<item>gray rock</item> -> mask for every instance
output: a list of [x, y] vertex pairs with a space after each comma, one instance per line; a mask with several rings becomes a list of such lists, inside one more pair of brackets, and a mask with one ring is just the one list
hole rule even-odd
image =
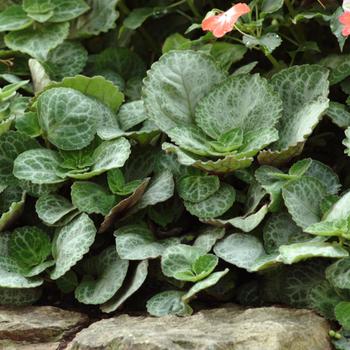
[[293, 310], [285, 308], [271, 307], [267, 308], [245, 309], [234, 306], [225, 308], [202, 311], [190, 317], [182, 318], [171, 316], [162, 318], [144, 317], [132, 317], [125, 315], [99, 321], [78, 333], [67, 349], [72, 350], [182, 350], [188, 349], [199, 350], [330, 350], [331, 346], [328, 337], [329, 325], [325, 320], [309, 310]]
[[[11, 349], [11, 346], [17, 342], [24, 345], [29, 344], [33, 344], [56, 342], [71, 334], [76, 332], [89, 322], [87, 316], [76, 312], [66, 311], [55, 307], [43, 306], [41, 307], [22, 307], [16, 308], [0, 307], [0, 344], [7, 344], [0, 347], [2, 349]], [[26, 349], [30, 349], [29, 345]], [[47, 349], [50, 349], [47, 344]]]
[[39, 343], [33, 344], [24, 342], [6, 341], [0, 341], [0, 349], [3, 350], [58, 350], [60, 345], [61, 344], [57, 342], [49, 343]]

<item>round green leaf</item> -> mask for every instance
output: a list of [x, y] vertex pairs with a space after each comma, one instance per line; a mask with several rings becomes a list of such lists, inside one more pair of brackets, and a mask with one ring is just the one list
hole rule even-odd
[[219, 280], [229, 272], [229, 269], [225, 269], [224, 271], [216, 272], [213, 273], [208, 277], [203, 280], [200, 281], [193, 285], [190, 289], [186, 294], [182, 296], [182, 300], [186, 302], [187, 301], [200, 292], [215, 285], [215, 284], [219, 282]]
[[214, 247], [214, 253], [220, 258], [227, 262], [249, 271], [253, 265], [255, 261], [265, 253], [262, 243], [254, 236], [246, 234], [235, 233], [230, 235], [224, 239], [218, 242]]
[[322, 214], [320, 206], [323, 200], [327, 194], [327, 190], [323, 184], [317, 179], [310, 177], [303, 177], [299, 179], [291, 182], [283, 188], [282, 193], [286, 206], [296, 224], [302, 228], [305, 228], [321, 220]]
[[343, 301], [336, 305], [335, 310], [335, 315], [337, 320], [344, 329], [349, 330], [350, 330], [350, 302]]
[[48, 149], [31, 149], [33, 150], [26, 151], [20, 154], [15, 160], [13, 169], [13, 173], [18, 179], [23, 180], [30, 181], [35, 184], [54, 184], [59, 183], [64, 181], [64, 178], [61, 177], [61, 171], [60, 166], [61, 158], [58, 153], [52, 150]]
[[43, 280], [39, 278], [27, 278], [23, 276], [18, 265], [14, 260], [7, 256], [0, 256], [0, 288], [33, 288], [42, 285]]
[[337, 261], [331, 265], [326, 269], [326, 277], [331, 284], [336, 288], [345, 289], [350, 289], [350, 258], [345, 258]]
[[0, 32], [9, 31], [15, 31], [20, 30], [26, 28], [32, 24], [33, 20], [27, 16], [20, 5], [15, 5], [7, 8], [3, 11], [0, 14]]
[[47, 57], [50, 50], [53, 49], [62, 43], [68, 35], [69, 31], [69, 23], [60, 23], [56, 24], [46, 25], [36, 29], [32, 28], [27, 28], [23, 30], [7, 33], [4, 38], [7, 47], [8, 47], [12, 50], [23, 52], [39, 60], [46, 60]]
[[56, 262], [56, 264], [51, 274], [51, 279], [56, 280], [65, 274], [73, 266], [82, 259], [84, 255], [88, 252], [95, 239], [96, 231], [94, 223], [87, 215], [83, 213], [68, 224], [58, 230], [53, 241], [52, 254]]
[[277, 123], [281, 116], [282, 108], [282, 103], [279, 97], [268, 84], [267, 80], [257, 74], [253, 75], [241, 75], [230, 78], [214, 89], [200, 101], [197, 107], [195, 116], [197, 125], [208, 135], [216, 140], [227, 131], [236, 128], [243, 129], [245, 132], [250, 131], [259, 130], [263, 128], [273, 128]]
[[311, 239], [312, 237], [305, 233], [304, 233], [302, 229], [296, 225], [288, 213], [284, 212], [280, 212], [282, 213], [275, 214], [271, 216], [264, 227], [263, 232], [264, 246], [267, 253], [271, 253], [276, 252], [281, 245], [286, 245], [294, 243], [306, 241]]
[[74, 206], [79, 209], [79, 211], [88, 213], [89, 214], [95, 213], [105, 215], [109, 213], [109, 212], [116, 203], [117, 199], [115, 195], [111, 194], [102, 186], [92, 182], [84, 181], [75, 181], [71, 188], [71, 192], [72, 202]]
[[100, 307], [103, 312], [112, 312], [116, 310], [131, 296], [140, 288], [146, 279], [148, 272], [148, 260], [144, 260], [139, 262], [131, 279], [127, 285], [126, 289], [119, 293], [119, 292], [114, 296], [107, 302]]
[[55, 48], [49, 52], [47, 59], [45, 63], [48, 71], [51, 78], [55, 80], [60, 80], [66, 77], [73, 76], [79, 74], [83, 69], [87, 61], [87, 51], [81, 44], [74, 42], [69, 41], [65, 41], [60, 45]]
[[38, 99], [38, 116], [40, 125], [47, 137], [49, 141], [62, 150], [78, 150], [83, 148], [89, 144], [93, 139], [96, 133], [97, 127], [97, 118], [100, 112], [99, 105], [92, 99], [73, 89], [67, 88], [52, 88], [40, 95]]
[[183, 200], [195, 203], [201, 202], [209, 197], [219, 190], [220, 184], [219, 177], [215, 176], [189, 176], [180, 179], [177, 186], [178, 193]]
[[200, 52], [185, 50], [187, 51], [172, 51], [162, 56], [160, 60], [153, 65], [144, 82], [144, 88], [143, 90], [145, 107], [149, 116], [162, 131], [167, 131], [179, 125], [192, 125], [194, 122], [194, 115], [196, 106], [200, 99], [207, 95], [210, 90], [218, 83], [225, 79], [226, 75], [216, 64], [214, 59]]
[[91, 304], [95, 305], [104, 303], [111, 299], [122, 285], [127, 273], [129, 261], [120, 259], [116, 251], [114, 245], [104, 250], [97, 258], [94, 262], [96, 265], [97, 276], [85, 276], [82, 281], [75, 290], [75, 296], [78, 301], [87, 304]]
[[187, 316], [191, 315], [193, 311], [189, 306], [182, 301], [182, 296], [186, 293], [179, 291], [172, 290], [163, 292], [157, 294], [147, 301], [147, 310], [150, 315], [160, 317], [168, 315]]
[[214, 218], [220, 216], [226, 212], [233, 204], [235, 200], [235, 192], [234, 188], [230, 185], [222, 183], [218, 191], [217, 191], [206, 199], [198, 203], [193, 203], [185, 201], [184, 204], [186, 208], [191, 214], [204, 219]]
[[55, 194], [45, 194], [47, 195], [40, 196], [35, 205], [36, 211], [40, 219], [44, 222], [49, 225], [54, 225], [68, 214], [72, 212], [75, 208], [65, 197]]
[[207, 254], [200, 248], [182, 244], [180, 244], [171, 246], [163, 253], [161, 263], [162, 271], [165, 276], [172, 277], [179, 280], [196, 282], [208, 276], [215, 268], [218, 262], [217, 257], [211, 254]]
[[271, 83], [280, 96], [283, 102], [283, 115], [279, 122], [278, 128], [280, 137], [278, 141], [273, 144], [272, 150], [282, 150], [296, 145], [300, 142], [304, 142], [310, 134], [328, 108], [328, 100], [329, 84], [328, 79], [329, 71], [323, 67], [316, 65], [303, 65], [301, 66], [294, 66], [283, 70], [273, 76]]
[[15, 229], [11, 234], [9, 244], [9, 253], [12, 258], [18, 263], [18, 265], [24, 268], [28, 268], [36, 266], [44, 262], [51, 252], [51, 242], [49, 236], [44, 232], [40, 229], [34, 226], [26, 226]]
[[145, 225], [139, 224], [132, 225], [129, 225], [122, 227], [115, 231], [116, 243], [116, 247], [118, 254], [122, 259], [133, 260], [138, 260], [151, 259], [159, 257], [169, 245], [176, 243], [179, 240], [175, 239], [157, 240], [153, 234]]

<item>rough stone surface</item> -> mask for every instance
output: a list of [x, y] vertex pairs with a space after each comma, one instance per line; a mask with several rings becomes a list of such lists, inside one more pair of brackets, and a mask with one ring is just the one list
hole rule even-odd
[[18, 308], [0, 307], [0, 349], [24, 349], [28, 350], [33, 349], [45, 349], [50, 350], [58, 347], [56, 343], [73, 333], [74, 334], [88, 323], [88, 318], [84, 315], [76, 312], [66, 311], [55, 307], [45, 306], [40, 307], [22, 307]]
[[23, 342], [7, 341], [0, 341], [0, 349], [3, 350], [56, 350], [60, 349], [60, 343], [56, 342], [48, 343], [39, 343], [35, 344]]
[[144, 317], [132, 317], [125, 315], [99, 321], [78, 333], [67, 349], [74, 350], [186, 350], [330, 350], [331, 346], [328, 337], [329, 325], [324, 319], [307, 310], [295, 310], [273, 307], [266, 308], [246, 309], [233, 306], [232, 307], [203, 311], [190, 317], [182, 318], [170, 316], [162, 318]]

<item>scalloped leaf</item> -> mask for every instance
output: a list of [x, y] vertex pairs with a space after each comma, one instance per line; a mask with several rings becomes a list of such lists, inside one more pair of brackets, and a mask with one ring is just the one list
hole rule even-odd
[[253, 162], [253, 158], [249, 157], [238, 158], [235, 154], [226, 156], [224, 158], [213, 160], [202, 159], [196, 155], [185, 151], [175, 145], [168, 143], [163, 143], [161, 148], [167, 152], [167, 153], [176, 154], [178, 162], [183, 165], [188, 166], [192, 166], [200, 169], [207, 172], [212, 172], [217, 174], [224, 173], [231, 173], [236, 170], [246, 168], [250, 166]]
[[88, 275], [84, 276], [82, 281], [75, 290], [75, 296], [78, 301], [82, 303], [95, 305], [104, 303], [111, 299], [115, 293], [119, 290], [122, 285], [128, 271], [129, 261], [120, 259], [116, 251], [114, 245], [105, 249], [94, 261], [97, 274], [96, 276], [92, 276]]
[[[55, 48], [49, 52], [47, 59], [45, 63], [45, 66], [50, 76], [54, 80], [61, 80], [66, 77], [74, 76], [80, 73], [84, 68], [86, 64], [88, 56], [86, 49], [79, 43], [70, 41], [64, 41], [63, 43]], [[68, 0], [63, 0], [66, 2], [71, 2]]]
[[85, 1], [81, 0], [55, 0], [54, 3], [53, 13], [51, 17], [50, 15], [49, 22], [57, 23], [69, 21], [84, 14], [90, 8]]
[[337, 219], [333, 220], [329, 220], [323, 221], [313, 224], [303, 230], [308, 233], [319, 236], [335, 236], [339, 237], [350, 238], [349, 229], [349, 223], [347, 219]]
[[263, 233], [264, 247], [267, 253], [271, 254], [272, 253], [277, 252], [279, 247], [283, 245], [287, 245], [300, 242], [304, 242], [310, 240], [312, 237], [305, 233], [303, 231], [300, 227], [296, 225], [289, 214], [285, 212], [281, 212], [272, 215], [268, 220], [265, 225], [263, 229]]
[[193, 311], [191, 307], [182, 301], [182, 297], [186, 292], [171, 290], [156, 294], [152, 298], [147, 301], [147, 310], [150, 315], [160, 317], [168, 315], [187, 316], [191, 315]]
[[235, 233], [228, 236], [224, 239], [218, 242], [214, 247], [214, 252], [217, 256], [225, 261], [238, 267], [243, 268], [249, 271], [257, 259], [265, 254], [265, 252], [262, 243], [254, 236], [245, 234]]
[[128, 195], [132, 193], [141, 185], [142, 181], [143, 180], [135, 180], [128, 183], [125, 182], [125, 178], [122, 171], [118, 168], [108, 171], [107, 176], [108, 186], [111, 192], [119, 195], [124, 196]]
[[146, 279], [148, 274], [148, 264], [149, 266], [148, 260], [144, 260], [139, 262], [134, 272], [131, 280], [127, 284], [125, 289], [119, 291], [107, 302], [100, 307], [101, 311], [109, 313], [115, 311], [142, 286]]
[[73, 89], [85, 95], [85, 96], [94, 98], [108, 107], [115, 113], [120, 107], [124, 100], [124, 94], [120, 92], [118, 87], [116, 86], [110, 81], [101, 76], [88, 77], [83, 75], [79, 75], [72, 77], [66, 77], [60, 82], [51, 84], [48, 89], [61, 87]]
[[267, 214], [269, 210], [268, 209], [268, 205], [263, 205], [258, 211], [254, 213], [250, 213], [242, 216], [235, 217], [231, 219], [217, 219], [204, 221], [213, 225], [218, 225], [223, 226], [230, 225], [239, 229], [245, 232], [250, 232], [256, 228], [263, 220]]
[[335, 315], [337, 320], [342, 327], [347, 330], [350, 330], [350, 302], [344, 301], [343, 301], [336, 305], [335, 310]]
[[50, 24], [46, 25], [41, 28], [27, 28], [23, 30], [11, 32], [5, 35], [4, 39], [7, 47], [15, 51], [19, 51], [27, 54], [39, 60], [46, 60], [50, 50], [51, 50], [63, 43], [63, 41], [67, 38], [69, 31], [69, 23], [59, 23], [55, 24]]
[[303, 308], [304, 307], [310, 307], [310, 290], [324, 280], [324, 275], [325, 265], [320, 263], [320, 260], [311, 261], [294, 265], [283, 272], [281, 287], [282, 302], [286, 303], [295, 307]]
[[33, 20], [27, 16], [25, 12], [20, 5], [14, 5], [9, 7], [8, 7], [3, 11], [1, 11], [0, 16], [0, 32], [9, 31], [15, 31], [23, 29], [29, 27], [33, 22]]
[[196, 106], [200, 99], [207, 95], [214, 86], [225, 79], [226, 75], [216, 64], [213, 58], [202, 53], [188, 50], [182, 51], [172, 51], [162, 56], [158, 62], [154, 63], [148, 73], [147, 77], [144, 81], [143, 98], [149, 118], [155, 122], [159, 129], [165, 132], [179, 125], [189, 126], [194, 124], [194, 116]]
[[165, 170], [153, 177], [145, 192], [139, 202], [132, 208], [131, 212], [134, 213], [149, 206], [154, 205], [158, 203], [164, 202], [173, 196], [174, 192], [174, 186], [175, 188], [172, 172]]
[[33, 226], [26, 226], [17, 228], [11, 233], [9, 243], [9, 253], [10, 257], [14, 259], [18, 265], [22, 268], [31, 268], [41, 264], [47, 259], [51, 252], [51, 243], [50, 238], [47, 233], [43, 231], [37, 227]]
[[[194, 153], [194, 154], [204, 156], [211, 155], [210, 141], [204, 133], [200, 129], [195, 126], [180, 125], [170, 129], [166, 131], [172, 142], [173, 142], [182, 148], [183, 150]], [[216, 154], [216, 152], [213, 153]]]
[[193, 297], [200, 292], [217, 284], [221, 278], [225, 276], [229, 271], [228, 267], [225, 270], [217, 272], [212, 273], [210, 276], [194, 284], [185, 295], [182, 296], [182, 300], [185, 302], [189, 301]]
[[38, 99], [38, 117], [39, 123], [48, 140], [57, 147], [63, 150], [78, 150], [87, 146], [94, 139], [97, 129], [97, 117], [100, 113], [100, 106], [97, 102], [78, 91], [70, 88], [51, 88], [40, 95]]
[[283, 188], [282, 193], [286, 207], [291, 215], [296, 224], [302, 228], [306, 228], [311, 225], [321, 220], [322, 214], [320, 207], [323, 200], [327, 194], [326, 187], [317, 179], [310, 177], [303, 177], [297, 180], [292, 181]]
[[201, 230], [198, 235], [193, 244], [194, 247], [197, 247], [201, 249], [207, 253], [212, 250], [212, 249], [217, 241], [223, 238], [225, 234], [225, 228], [207, 226], [207, 227]]
[[305, 176], [313, 177], [319, 180], [326, 188], [329, 194], [337, 194], [341, 186], [340, 181], [338, 175], [334, 172], [332, 168], [316, 160], [310, 158], [306, 158], [295, 163], [290, 167], [289, 174], [291, 177], [298, 176], [298, 177]]
[[226, 212], [232, 206], [235, 201], [236, 195], [234, 188], [230, 185], [221, 182], [220, 188], [215, 193], [203, 200], [197, 203], [187, 202], [189, 201], [184, 201], [184, 204], [187, 210], [193, 215], [203, 219], [207, 219], [214, 218], [220, 216]]
[[[240, 75], [232, 77], [228, 79], [215, 88], [198, 103], [195, 113], [195, 119], [198, 126], [208, 135], [214, 139], [217, 139], [229, 130], [236, 128], [240, 128], [246, 132], [259, 130], [263, 128], [273, 128], [277, 123], [281, 116], [282, 108], [282, 103], [279, 97], [268, 84], [267, 80], [257, 74], [253, 75]], [[231, 106], [235, 106], [234, 110]]]
[[54, 9], [54, 4], [52, 1], [48, 0], [23, 0], [23, 6], [22, 4], [23, 9], [26, 13], [41, 14], [48, 12]]
[[324, 217], [325, 220], [330, 221], [330, 220], [347, 219], [350, 215], [350, 207], [349, 209], [350, 201], [350, 192], [346, 192], [340, 199], [334, 203], [330, 209]]
[[33, 150], [26, 151], [20, 154], [14, 161], [13, 173], [17, 179], [29, 181], [35, 184], [56, 184], [64, 181], [60, 167], [61, 158], [57, 152], [49, 149], [31, 149]]
[[116, 203], [117, 201], [117, 197], [111, 193], [102, 186], [98, 184], [92, 182], [84, 181], [75, 181], [71, 188], [71, 196], [73, 205], [80, 211], [88, 214], [92, 214], [94, 213], [98, 214], [107, 215]]
[[350, 258], [346, 257], [348, 258], [344, 258], [337, 261], [331, 265], [326, 269], [326, 277], [329, 282], [336, 288], [345, 289], [350, 289]]
[[[280, 96], [283, 102], [283, 115], [279, 122], [278, 128], [280, 137], [271, 147], [273, 152], [279, 151], [285, 153], [306, 140], [327, 110], [329, 103], [327, 96], [329, 91], [328, 70], [319, 65], [303, 65], [299, 66], [294, 66], [283, 70], [273, 76], [271, 83]], [[290, 154], [289, 158], [294, 156]]]
[[75, 208], [70, 201], [69, 201], [64, 197], [57, 194], [45, 194], [47, 195], [40, 196], [35, 205], [35, 208], [39, 218], [47, 225], [55, 225], [75, 210]]
[[128, 260], [136, 260], [153, 259], [161, 256], [166, 248], [170, 245], [178, 243], [179, 239], [175, 238], [173, 239], [157, 240], [151, 231], [143, 224], [134, 224], [121, 227], [115, 231], [116, 249], [120, 258]]
[[177, 190], [180, 197], [184, 200], [193, 203], [198, 203], [205, 200], [219, 190], [220, 186], [220, 180], [218, 176], [206, 176], [194, 175], [181, 178], [177, 185]]
[[295, 243], [288, 245], [283, 245], [279, 247], [280, 257], [284, 264], [292, 264], [304, 260], [311, 258], [319, 257], [330, 258], [344, 258], [349, 255], [348, 251], [340, 245], [335, 243], [317, 242], [304, 242], [300, 243]]
[[7, 256], [0, 256], [0, 288], [34, 288], [43, 284], [43, 280], [39, 278], [27, 278], [22, 275], [19, 267], [14, 260]]
[[282, 166], [288, 163], [292, 158], [297, 156], [301, 154], [303, 150], [305, 142], [301, 142], [296, 145], [283, 150], [278, 151], [274, 150], [269, 150], [271, 149], [261, 151], [258, 156], [258, 160], [260, 164], [272, 165], [277, 167]]
[[85, 13], [74, 21], [72, 25], [72, 37], [77, 38], [83, 38], [92, 36], [96, 36], [101, 33], [104, 33], [115, 27], [115, 22], [119, 16], [119, 12], [115, 10], [118, 0], [86, 0], [87, 5], [90, 7], [90, 10]]
[[118, 112], [117, 118], [122, 130], [126, 131], [144, 122], [147, 118], [147, 114], [144, 105], [144, 101], [140, 100], [124, 103], [120, 108]]
[[59, 229], [56, 234], [53, 242], [52, 253], [55, 260], [56, 264], [50, 275], [51, 279], [56, 280], [62, 276], [74, 266], [77, 262], [81, 260], [95, 240], [96, 230], [94, 223], [84, 212], [68, 224]]
[[330, 85], [334, 85], [342, 81], [347, 78], [350, 74], [350, 68], [349, 61], [350, 55], [341, 55], [331, 54], [320, 61], [319, 64], [320, 64], [326, 67], [330, 70], [329, 79]]
[[211, 273], [215, 268], [218, 263], [218, 258], [212, 254], [207, 254], [201, 248], [182, 244], [179, 244], [168, 247], [162, 255], [161, 264], [162, 271], [165, 276], [174, 278], [178, 280], [196, 282], [203, 279], [211, 274]]
[[311, 290], [309, 294], [310, 303], [311, 307], [323, 316], [330, 320], [335, 320], [334, 307], [342, 300], [337, 294], [333, 287], [326, 281], [323, 281], [318, 284], [314, 286]]
[[18, 131], [8, 131], [8, 132], [0, 136], [0, 183], [8, 185], [18, 182], [17, 181], [13, 174], [13, 164], [18, 155], [28, 150], [41, 147], [36, 141], [25, 134]]
[[333, 123], [342, 128], [346, 128], [350, 126], [350, 113], [347, 109], [345, 105], [340, 103], [331, 101], [327, 110], [327, 116], [331, 119]]

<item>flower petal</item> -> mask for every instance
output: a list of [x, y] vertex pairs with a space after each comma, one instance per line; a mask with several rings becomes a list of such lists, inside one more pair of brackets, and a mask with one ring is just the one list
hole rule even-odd
[[215, 37], [220, 38], [224, 36], [227, 33], [233, 30], [233, 28], [239, 17], [250, 12], [250, 9], [248, 5], [243, 3], [238, 3], [225, 12], [218, 15], [211, 16], [204, 19], [202, 23], [202, 29], [205, 30], [211, 31]]
[[212, 31], [219, 25], [220, 21], [220, 16], [222, 15], [216, 15], [207, 18], [202, 21], [202, 29], [205, 31]]

